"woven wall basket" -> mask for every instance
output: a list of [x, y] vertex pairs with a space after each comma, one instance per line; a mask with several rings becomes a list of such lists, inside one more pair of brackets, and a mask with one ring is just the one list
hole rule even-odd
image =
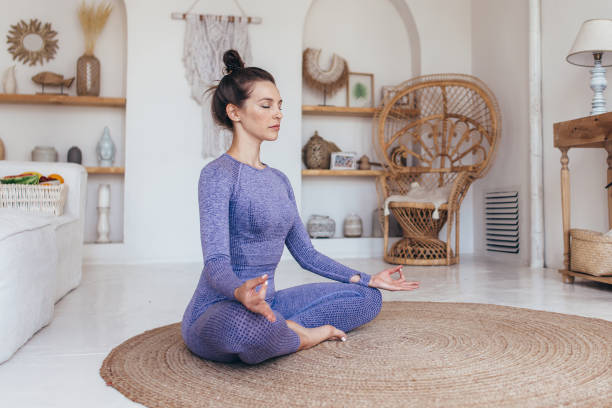
[[582, 229], [570, 229], [571, 242], [570, 251], [570, 267], [572, 271], [585, 273], [597, 276], [612, 276], [612, 238], [601, 233]]
[[13, 184], [4, 184], [0, 186], [0, 208], [13, 208], [44, 215], [55, 215], [59, 216], [63, 214], [64, 206], [67, 196], [68, 185], [64, 184], [35, 185]]

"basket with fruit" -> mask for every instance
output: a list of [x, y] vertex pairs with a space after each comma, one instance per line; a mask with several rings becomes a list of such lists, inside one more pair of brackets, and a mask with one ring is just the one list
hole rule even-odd
[[52, 215], [62, 215], [67, 195], [67, 188], [61, 175], [57, 174], [52, 174], [45, 176], [37, 172], [26, 172], [16, 175], [10, 175], [0, 178], [0, 208], [15, 208], [36, 213]]

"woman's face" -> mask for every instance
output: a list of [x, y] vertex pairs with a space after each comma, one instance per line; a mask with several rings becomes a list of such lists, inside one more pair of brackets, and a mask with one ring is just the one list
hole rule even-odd
[[252, 91], [249, 97], [244, 102], [242, 108], [238, 108], [229, 103], [227, 109], [229, 117], [233, 120], [240, 119], [234, 122], [234, 127], [239, 126], [249, 134], [259, 139], [266, 140], [276, 140], [279, 132], [281, 120], [283, 116], [281, 111], [282, 101], [278, 90], [275, 84], [269, 81], [256, 81], [253, 85]]

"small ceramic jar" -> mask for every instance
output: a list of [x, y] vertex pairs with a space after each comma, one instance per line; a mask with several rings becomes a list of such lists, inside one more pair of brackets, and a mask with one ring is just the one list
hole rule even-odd
[[48, 146], [36, 146], [31, 153], [32, 161], [45, 162], [56, 162], [58, 159], [58, 153], [54, 147]]
[[361, 218], [355, 213], [351, 213], [346, 216], [344, 220], [343, 230], [345, 237], [360, 237], [363, 231], [363, 227]]
[[334, 236], [335, 230], [335, 221], [328, 216], [320, 215], [314, 215], [310, 216], [307, 222], [307, 230], [311, 238], [330, 238]]

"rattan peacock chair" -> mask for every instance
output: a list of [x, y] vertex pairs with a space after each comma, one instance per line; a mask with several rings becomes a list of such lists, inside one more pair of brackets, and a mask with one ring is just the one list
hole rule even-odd
[[[486, 174], [492, 163], [501, 134], [501, 116], [495, 96], [482, 81], [473, 76], [457, 74], [438, 74], [413, 78], [390, 89], [374, 117], [373, 145], [386, 172], [378, 179], [377, 187], [382, 208], [388, 200], [388, 210], [400, 224], [403, 237], [389, 248], [389, 215], [383, 215], [384, 247], [384, 261], [395, 264], [420, 265], [451, 265], [459, 262], [459, 208], [472, 182]], [[414, 202], [396, 199], [398, 195], [409, 199], [410, 189], [426, 194], [441, 194], [449, 199], [437, 209], [433, 203], [420, 200]], [[440, 231], [447, 222], [446, 241], [439, 239]], [[451, 249], [451, 242], [453, 225], [455, 232], [455, 249]]]

